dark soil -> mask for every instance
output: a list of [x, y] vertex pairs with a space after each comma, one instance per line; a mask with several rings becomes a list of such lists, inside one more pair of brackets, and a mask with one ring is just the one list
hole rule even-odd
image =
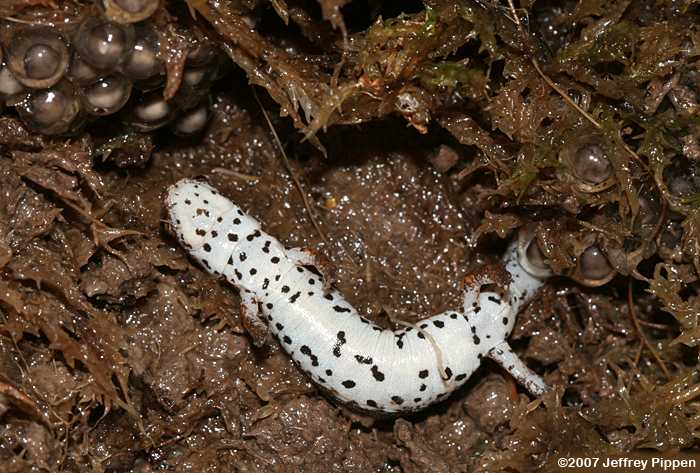
[[[205, 133], [184, 140], [163, 129], [143, 135], [94, 123], [71, 136], [50, 138], [28, 132], [10, 109], [0, 119], [0, 472], [298, 471], [319, 472], [518, 471], [555, 470], [558, 457], [583, 453], [600, 456], [645, 450], [698, 452], [700, 432], [698, 348], [700, 341], [700, 164], [698, 102], [700, 95], [700, 4], [694, 1], [521, 1], [514, 13], [507, 2], [350, 2], [341, 0], [210, 3], [192, 0], [195, 21], [182, 2], [167, 2], [150, 22], [191, 31], [224, 51], [226, 75], [211, 88], [213, 117]], [[195, 265], [168, 232], [161, 204], [166, 187], [185, 176], [202, 176], [255, 217], [286, 245], [317, 249], [329, 262], [323, 270], [363, 315], [384, 326], [417, 321], [459, 304], [460, 280], [482, 264], [495, 261], [519, 227], [534, 226], [541, 251], [557, 274], [519, 317], [510, 343], [554, 389], [535, 402], [494, 364], [485, 363], [461, 391], [424, 412], [398, 419], [371, 419], [332, 403], [297, 369], [275, 340], [247, 333], [240, 320], [238, 292]], [[604, 183], [591, 184], [605, 168], [576, 167], [577, 152], [592, 144], [600, 147], [610, 167]], [[6, 1], [0, 12], [14, 19], [55, 8], [44, 1], [28, 10]], [[177, 91], [181, 69], [168, 68], [168, 85]], [[603, 260], [586, 260], [590, 247], [600, 250]], [[170, 37], [165, 53], [175, 57], [176, 42]], [[284, 156], [271, 129], [281, 138]]]

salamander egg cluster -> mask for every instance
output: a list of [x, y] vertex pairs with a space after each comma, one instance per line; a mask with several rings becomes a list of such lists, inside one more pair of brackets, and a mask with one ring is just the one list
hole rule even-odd
[[14, 107], [22, 121], [32, 131], [48, 135], [72, 134], [99, 117], [117, 114], [122, 123], [139, 131], [150, 131], [170, 123], [175, 134], [190, 135], [203, 129], [209, 117], [209, 84], [218, 77], [219, 62], [216, 50], [200, 42], [189, 50], [179, 89], [173, 98], [166, 101], [163, 92], [166, 74], [159, 33], [148, 20], [159, 6], [159, 0], [99, 0], [101, 15], [86, 15], [82, 20], [68, 21], [51, 26], [43, 24], [21, 24], [6, 28], [1, 38], [0, 97], [5, 105]]

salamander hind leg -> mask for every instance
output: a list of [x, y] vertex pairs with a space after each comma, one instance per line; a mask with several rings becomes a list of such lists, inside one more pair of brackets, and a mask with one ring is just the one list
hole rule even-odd
[[262, 321], [259, 316], [260, 313], [258, 303], [253, 293], [250, 291], [242, 289], [240, 292], [241, 302], [241, 321], [244, 327], [251, 337], [255, 346], [261, 346], [265, 344], [269, 331], [267, 324]]
[[508, 343], [504, 341], [491, 349], [487, 355], [502, 366], [508, 372], [523, 386], [534, 396], [539, 397], [549, 388], [541, 377], [528, 368], [518, 356], [513, 352]]

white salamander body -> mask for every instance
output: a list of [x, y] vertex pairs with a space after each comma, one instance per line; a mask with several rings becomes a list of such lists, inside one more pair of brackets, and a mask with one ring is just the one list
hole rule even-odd
[[247, 215], [236, 205], [205, 183], [184, 178], [170, 188], [166, 202], [171, 224], [181, 244], [211, 273], [223, 276], [240, 290], [244, 317], [261, 317], [291, 357], [314, 381], [340, 400], [365, 411], [393, 413], [418, 410], [444, 398], [464, 383], [479, 366], [482, 357], [491, 357], [505, 367], [533, 394], [540, 395], [546, 388], [544, 382], [524, 365], [510, 349], [505, 341], [512, 330], [518, 310], [542, 284], [546, 277], [529, 267], [517, 245], [512, 243], [503, 260], [512, 280], [505, 295], [489, 291], [480, 292], [480, 286], [492, 282], [483, 278], [465, 289], [463, 310], [444, 312], [421, 321], [418, 326], [393, 331], [381, 328], [361, 316], [337, 291], [325, 289], [323, 279], [304, 266], [314, 264], [306, 252], [286, 249], [279, 241], [262, 230], [258, 221]]

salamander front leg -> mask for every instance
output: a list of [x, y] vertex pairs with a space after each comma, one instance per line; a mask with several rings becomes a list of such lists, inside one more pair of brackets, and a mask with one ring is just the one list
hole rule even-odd
[[300, 266], [312, 266], [320, 273], [324, 283], [324, 288], [329, 289], [333, 273], [330, 261], [322, 254], [312, 249], [295, 247], [286, 250], [286, 256]]
[[259, 316], [259, 309], [258, 302], [255, 298], [253, 293], [247, 290], [240, 290], [241, 304], [241, 321], [244, 327], [251, 337], [255, 346], [263, 346], [266, 340], [269, 332], [267, 324], [262, 321]]
[[513, 352], [508, 343], [504, 341], [497, 345], [488, 352], [487, 356], [491, 358], [498, 363], [507, 371], [534, 396], [539, 397], [549, 388], [542, 378], [527, 367], [517, 355]]
[[306, 266], [317, 266], [319, 258], [318, 253], [310, 249], [306, 248], [294, 247], [296, 248], [290, 248], [286, 250], [286, 254], [288, 258], [289, 258], [299, 265]]

